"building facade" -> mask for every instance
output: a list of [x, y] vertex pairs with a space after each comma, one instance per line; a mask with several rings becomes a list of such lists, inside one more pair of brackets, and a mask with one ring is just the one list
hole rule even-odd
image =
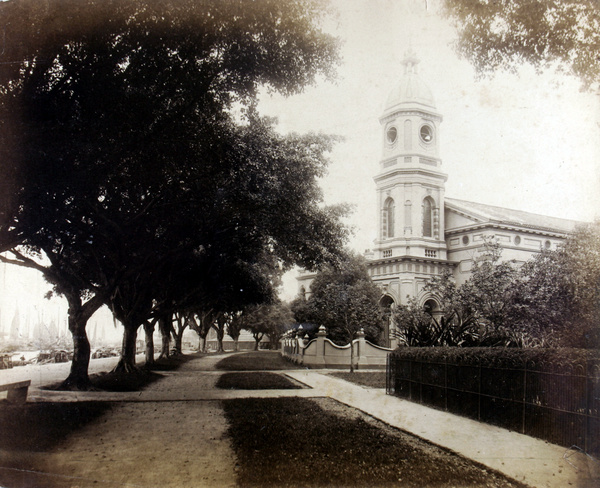
[[[417, 73], [418, 60], [409, 53], [403, 61], [405, 73], [399, 84], [390, 93], [380, 120], [382, 152], [377, 173], [374, 177], [378, 207], [378, 234], [372, 251], [366, 253], [369, 274], [382, 291], [381, 305], [387, 307], [406, 303], [409, 297], [415, 297], [422, 306], [435, 310], [438, 305], [435, 298], [425, 291], [425, 285], [432, 278], [449, 270], [459, 285], [469, 278], [473, 261], [482, 249], [486, 237], [493, 236], [502, 247], [502, 259], [525, 262], [542, 249], [554, 249], [574, 228], [579, 222], [545, 216], [446, 197], [445, 192], [446, 173], [442, 170], [442, 160], [440, 155], [439, 132], [443, 118], [436, 108], [435, 101], [430, 90]], [[304, 272], [298, 276], [299, 293], [309, 293], [313, 274]]]

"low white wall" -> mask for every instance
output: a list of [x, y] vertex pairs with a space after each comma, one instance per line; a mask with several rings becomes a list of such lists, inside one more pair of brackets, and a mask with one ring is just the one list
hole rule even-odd
[[[331, 368], [349, 367], [351, 358], [350, 344], [339, 346], [326, 338], [326, 329], [321, 325], [316, 339], [309, 342], [300, 337], [294, 337], [292, 332], [282, 338], [282, 355], [299, 365], [315, 367]], [[354, 350], [354, 364], [356, 368], [381, 367], [386, 366], [387, 356], [393, 349], [376, 346], [365, 340], [364, 332], [362, 330], [357, 334], [358, 338], [352, 341], [352, 346]]]

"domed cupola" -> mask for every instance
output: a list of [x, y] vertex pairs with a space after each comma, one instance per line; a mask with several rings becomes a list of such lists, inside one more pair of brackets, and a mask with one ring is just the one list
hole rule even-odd
[[413, 53], [409, 51], [405, 56], [402, 62], [404, 66], [404, 75], [399, 83], [391, 92], [385, 105], [384, 115], [398, 110], [423, 109], [436, 112], [435, 101], [430, 89], [417, 74], [417, 66], [419, 61]]

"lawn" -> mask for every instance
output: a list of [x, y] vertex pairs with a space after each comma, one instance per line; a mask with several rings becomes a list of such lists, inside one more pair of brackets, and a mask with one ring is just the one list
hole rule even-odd
[[386, 388], [386, 371], [374, 371], [372, 372], [356, 372], [352, 373], [346, 372], [342, 372], [328, 373], [332, 376], [363, 386], [375, 388]]
[[225, 373], [220, 376], [215, 386], [221, 389], [259, 390], [272, 389], [303, 389], [301, 385], [294, 382], [288, 378], [276, 373], [262, 372], [233, 372]]
[[248, 371], [271, 370], [281, 370], [298, 369], [297, 366], [285, 360], [278, 351], [258, 351], [231, 355], [218, 362], [215, 367], [220, 370], [235, 371]]
[[446, 488], [459, 486], [464, 488], [485, 487], [506, 488], [523, 486], [445, 450], [390, 427], [375, 419], [329, 399], [278, 398], [274, 399], [244, 399], [223, 401], [224, 409], [229, 425], [229, 434], [239, 463], [238, 484], [242, 486], [309, 487], [313, 486], [344, 487], [398, 486], [419, 488], [428, 487]]

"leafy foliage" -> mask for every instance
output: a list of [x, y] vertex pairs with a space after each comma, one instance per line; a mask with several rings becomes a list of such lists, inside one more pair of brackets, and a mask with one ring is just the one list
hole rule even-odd
[[471, 277], [459, 287], [448, 272], [429, 281], [426, 288], [440, 304], [440, 311], [425, 311], [414, 299], [393, 311], [393, 317], [401, 343], [410, 346], [469, 346], [568, 347], [597, 348], [600, 343], [600, 221], [579, 228], [561, 245], [554, 251], [543, 250], [519, 268], [513, 262], [501, 260], [501, 249], [493, 239], [487, 239], [485, 248], [473, 265]]
[[499, 69], [515, 70], [522, 62], [529, 63], [539, 69], [554, 65], [579, 78], [585, 87], [597, 86], [600, 81], [600, 9], [596, 0], [530, 0], [521, 2], [477, 0], [445, 0], [446, 14], [454, 21], [460, 37], [456, 45], [457, 52], [465, 57], [483, 74]]
[[575, 347], [594, 348], [600, 347], [600, 220], [579, 228], [556, 250], [542, 252], [522, 267], [522, 281], [520, 285], [520, 295], [522, 310], [522, 319], [526, 326], [541, 335], [549, 337], [551, 343]]
[[55, 272], [50, 276], [58, 292], [81, 296], [91, 294], [108, 303], [128, 329], [126, 342], [130, 345], [138, 327], [158, 305], [161, 315], [176, 307], [188, 309], [192, 299], [203, 307], [226, 311], [270, 298], [280, 269], [296, 262], [308, 268], [336, 257], [347, 234], [338, 220], [344, 208], [322, 208], [317, 179], [323, 174], [333, 139], [324, 135], [279, 136], [268, 121], [254, 111], [254, 96], [261, 85], [285, 94], [296, 93], [320, 75], [329, 77], [338, 53], [334, 39], [318, 30], [317, 20], [321, 7], [311, 0], [244, 2], [111, 0], [74, 2], [17, 0], [0, 4], [2, 35], [11, 40], [0, 53], [0, 179], [10, 197], [0, 200], [0, 251], [24, 244], [31, 252], [47, 254]]
[[281, 337], [294, 321], [293, 317], [288, 305], [282, 302], [276, 301], [277, 302], [261, 304], [249, 307], [243, 312], [243, 328], [248, 330], [252, 333], [256, 343], [255, 350], [258, 350], [259, 343], [266, 334], [268, 336], [272, 347], [275, 347]]
[[426, 285], [426, 290], [436, 298], [440, 305], [440, 312], [425, 311], [414, 298], [405, 306], [400, 306], [392, 313], [401, 344], [423, 347], [434, 346], [472, 346], [520, 345], [520, 339], [512, 329], [515, 304], [515, 284], [517, 280], [518, 269], [514, 263], [501, 261], [501, 248], [492, 237], [485, 240], [485, 247], [473, 264], [470, 277], [462, 286], [457, 286], [450, 272], [434, 278]]
[[472, 365], [491, 366], [509, 369], [513, 367], [522, 368], [526, 366], [531, 370], [552, 372], [559, 371], [563, 368], [567, 370], [572, 369], [574, 364], [583, 365], [587, 362], [597, 362], [600, 358], [600, 353], [597, 349], [589, 350], [567, 348], [499, 348], [477, 347], [471, 348], [443, 347], [426, 347], [422, 348], [399, 348], [392, 353], [395, 357], [418, 361], [437, 363], [444, 363], [468, 366]]
[[370, 278], [363, 258], [355, 255], [349, 255], [343, 261], [336, 266], [326, 266], [317, 274], [311, 285], [311, 294], [308, 300], [296, 300], [293, 305], [296, 321], [301, 322], [307, 321], [325, 326], [329, 338], [340, 344], [346, 344], [354, 338], [357, 332], [363, 329], [368, 340], [374, 343], [379, 343], [382, 327], [382, 316], [378, 303], [380, 296], [380, 291]]

